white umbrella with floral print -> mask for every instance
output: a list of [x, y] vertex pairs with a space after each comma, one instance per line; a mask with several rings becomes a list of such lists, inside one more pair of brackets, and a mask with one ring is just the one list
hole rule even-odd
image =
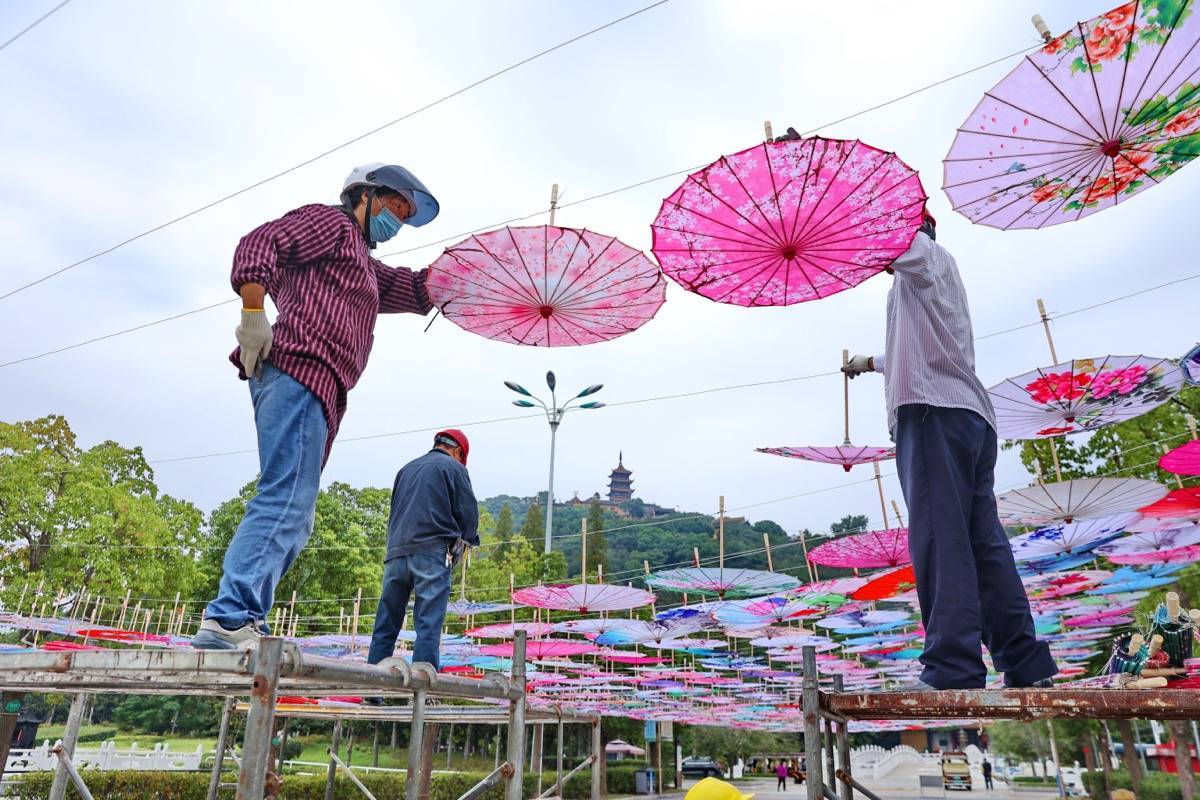
[[1173, 360], [1143, 356], [1111, 356], [1073, 360], [1038, 369], [1004, 381], [988, 389], [997, 416], [997, 434], [1003, 438], [1021, 440], [1045, 438], [1088, 431], [1139, 416], [1166, 402], [1183, 387], [1183, 372]]
[[1008, 492], [997, 497], [997, 510], [1002, 520], [1015, 524], [1038, 525], [1092, 519], [1133, 512], [1162, 498], [1167, 494], [1167, 487], [1154, 481], [1132, 478], [1084, 478], [1053, 483], [1036, 483], [1029, 487]]
[[1056, 39], [1045, 33], [1046, 46], [1024, 58], [1012, 72], [987, 93], [963, 123], [944, 162], [944, 188], [955, 209], [976, 223], [1004, 229], [1037, 228], [1072, 221], [1118, 204], [1137, 193], [1158, 184], [1200, 154], [1200, 19], [1192, 0], [1134, 0], [1074, 26]]

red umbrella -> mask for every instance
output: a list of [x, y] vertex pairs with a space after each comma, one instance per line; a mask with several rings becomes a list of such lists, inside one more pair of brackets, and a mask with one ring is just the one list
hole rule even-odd
[[653, 225], [653, 251], [668, 276], [686, 289], [718, 302], [751, 307], [785, 305], [822, 298], [852, 287], [883, 270], [908, 249], [922, 222], [925, 194], [916, 171], [892, 154], [859, 142], [814, 137], [762, 143], [719, 160], [693, 174], [664, 202]]
[[1193, 518], [1200, 515], [1200, 487], [1193, 487], [1173, 490], [1157, 501], [1138, 510], [1147, 517], [1160, 518]]
[[850, 595], [851, 599], [861, 601], [874, 601], [887, 599], [915, 588], [916, 584], [913, 568], [909, 565], [881, 574]]
[[427, 282], [430, 298], [446, 317], [464, 329], [485, 337], [522, 345], [549, 346], [580, 345], [610, 340], [636, 329], [653, 317], [665, 299], [665, 282], [658, 267], [642, 253], [611, 237], [580, 229], [538, 226], [502, 229], [473, 236], [447, 249], [430, 267]]

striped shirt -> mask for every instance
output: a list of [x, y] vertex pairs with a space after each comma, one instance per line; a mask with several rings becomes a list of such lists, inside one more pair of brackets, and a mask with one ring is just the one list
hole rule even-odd
[[[428, 313], [432, 306], [425, 288], [426, 269], [417, 272], [401, 267], [390, 267], [369, 256], [367, 246], [357, 222], [338, 206], [305, 205], [253, 230], [241, 240], [234, 254], [231, 281], [235, 293], [247, 282], [263, 285], [278, 309], [269, 361], [313, 392], [322, 404], [328, 428], [324, 457], [326, 461], [347, 406], [347, 395], [361, 377], [371, 350], [377, 313]], [[229, 356], [243, 380], [247, 378], [240, 363], [240, 347]]]
[[891, 264], [895, 280], [888, 296], [885, 355], [874, 357], [873, 369], [884, 374], [889, 430], [894, 439], [897, 408], [907, 404], [925, 404], [940, 407], [969, 409], [979, 414], [995, 429], [994, 411], [987, 391], [976, 375], [972, 328], [967, 298], [953, 256], [922, 231], [917, 235], [908, 251]]

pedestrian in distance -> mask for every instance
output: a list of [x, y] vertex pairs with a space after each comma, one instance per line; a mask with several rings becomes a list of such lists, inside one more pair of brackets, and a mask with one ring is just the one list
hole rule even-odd
[[466, 467], [469, 450], [468, 438], [459, 430], [449, 429], [435, 435], [433, 450], [401, 467], [393, 486], [382, 588], [367, 662], [373, 665], [393, 656], [398, 635], [402, 628], [410, 598], [413, 602], [413, 627], [416, 635], [412, 658], [414, 663], [427, 663], [438, 670], [441, 632], [451, 592], [453, 568], [467, 548], [479, 546], [478, 528], [479, 510]]
[[789, 776], [789, 769], [787, 763], [781, 759], [776, 768], [777, 782], [777, 791], [785, 791], [787, 787], [787, 779]]
[[[253, 646], [268, 630], [266, 622], [278, 583], [312, 534], [319, 480], [347, 406], [347, 395], [362, 375], [372, 346], [378, 313], [428, 313], [432, 308], [425, 286], [426, 271], [388, 266], [371, 257], [368, 250], [393, 237], [403, 225], [421, 226], [436, 218], [440, 206], [430, 191], [408, 170], [398, 165], [370, 164], [354, 169], [343, 185], [340, 205], [304, 205], [248, 233], [234, 252], [231, 284], [242, 301], [241, 321], [235, 332], [238, 346], [229, 358], [248, 385], [254, 412], [259, 460], [258, 488], [225, 554], [217, 597], [208, 604], [192, 647], [207, 649], [235, 649]], [[272, 325], [263, 301], [270, 296], [278, 314]]]
[[992, 764], [986, 758], [982, 763], [982, 773], [985, 785], [985, 789], [989, 790], [993, 790], [993, 777], [992, 779], [993, 769]]
[[995, 414], [987, 392], [975, 373], [972, 327], [966, 294], [953, 256], [936, 242], [936, 222], [929, 213], [907, 252], [890, 264], [895, 278], [887, 300], [885, 355], [871, 357], [855, 355], [842, 369], [851, 379], [865, 372], [883, 372], [890, 431], [896, 444], [898, 473], [909, 516], [909, 546], [926, 637], [921, 663], [925, 666], [913, 690], [984, 688], [986, 675], [980, 644], [986, 645], [1007, 687], [1047, 687], [1058, 670], [1047, 644], [1036, 639], [1029, 603], [996, 508], [993, 486], [997, 447]]

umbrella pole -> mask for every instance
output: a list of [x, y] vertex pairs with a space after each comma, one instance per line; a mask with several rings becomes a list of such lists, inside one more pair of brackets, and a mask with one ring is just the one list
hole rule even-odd
[[768, 533], [764, 532], [763, 535], [763, 539], [767, 562], [769, 572], [774, 572], [773, 562], [770, 542]]
[[515, 575], [510, 572], [509, 588], [510, 590], [510, 605], [514, 606], [510, 610], [510, 620], [514, 627], [516, 623], [516, 609], [515, 602], [512, 597], [515, 591]]
[[[1048, 344], [1053, 364], [1058, 364], [1058, 357], [1049, 325], [1050, 321], [1043, 300], [1039, 298], [1036, 302], [1037, 306]], [[1049, 442], [1057, 481], [1062, 482], [1062, 477], [1056, 442], [1054, 438], [1050, 438]], [[1048, 30], [1043, 33], [1043, 38], [1049, 36]], [[1035, 16], [1035, 26], [1040, 18]], [[1038, 32], [1042, 32], [1041, 27]]]
[[718, 528], [719, 550], [719, 568], [721, 575], [721, 580], [723, 580], [723, 573], [725, 553], [725, 540], [724, 536], [725, 524], [725, 499], [723, 495], [719, 497], [719, 515]]
[[809, 559], [808, 553], [806, 532], [802, 529], [800, 533], [801, 544], [810, 583], [816, 582], [817, 578], [816, 567]]
[[[656, 605], [656, 594], [651, 602], [652, 619], [657, 618]], [[650, 570], [648, 560], [643, 560], [644, 574], [647, 578], [650, 574]], [[630, 608], [630, 617], [633, 618], [633, 610]]]
[[587, 584], [587, 545], [588, 523], [586, 517], [581, 520], [582, 541], [581, 539], [581, 583]]
[[[1179, 489], [1183, 489], [1184, 487], [1181, 478], [1178, 474], [1174, 474], [1174, 479]], [[1169, 452], [1169, 448], [1165, 444], [1161, 446], [1161, 452], [1165, 455]]]
[[1042, 15], [1034, 14], [1031, 20], [1039, 35], [1045, 43], [1049, 43], [1053, 41], [1053, 37], [1047, 25], [1041, 16]]
[[890, 524], [887, 512], [882, 485], [882, 478], [878, 462], [873, 462], [874, 475], [877, 486], [881, 508], [882, 517], [885, 530], [890, 529]]
[[1194, 416], [1189, 413], [1185, 413], [1185, 420], [1189, 429], [1189, 431], [1193, 440], [1200, 438], [1197, 433], [1197, 422]]
[[552, 185], [549, 212], [549, 226], [555, 226], [556, 211], [558, 206], [559, 194], [559, 185], [555, 183]]
[[763, 124], [764, 130], [764, 141], [770, 144], [773, 140], [773, 128], [770, 120], [765, 120]]
[[[843, 371], [844, 405], [844, 446], [849, 446], [851, 442], [849, 431], [849, 374]], [[849, 351], [843, 348], [842, 355], [842, 366], [845, 367], [849, 361]]]
[[899, 528], [904, 528], [904, 522], [897, 502], [893, 499], [891, 503], [895, 515], [897, 519], [897, 523]]

